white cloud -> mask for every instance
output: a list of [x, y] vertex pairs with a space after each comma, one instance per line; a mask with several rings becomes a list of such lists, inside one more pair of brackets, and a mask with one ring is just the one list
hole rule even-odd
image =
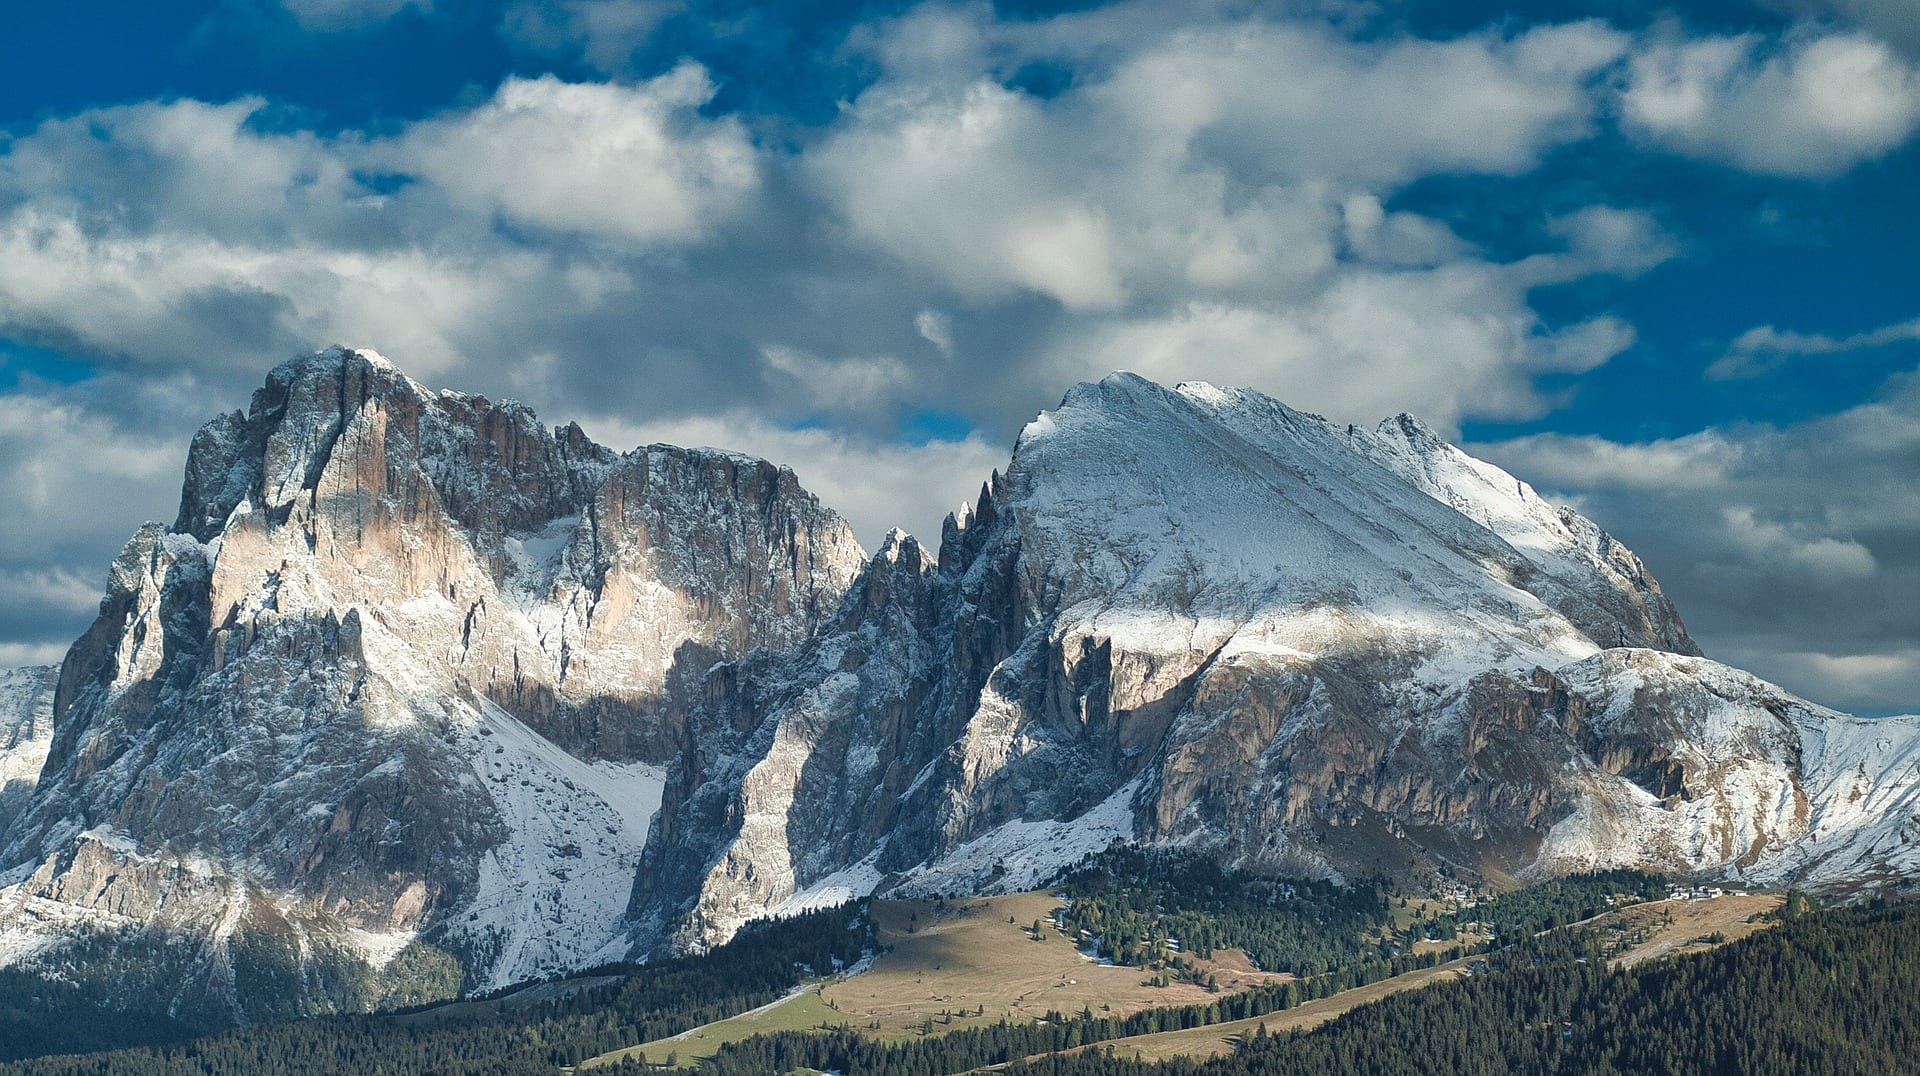
[[1707, 377], [1721, 380], [1754, 377], [1770, 372], [1795, 357], [1834, 355], [1920, 341], [1920, 318], [1842, 337], [1780, 330], [1771, 325], [1759, 326], [1746, 331], [1734, 340], [1725, 354], [1706, 370]]
[[1598, 486], [1655, 490], [1686, 490], [1722, 485], [1745, 452], [1740, 443], [1717, 431], [1711, 430], [1683, 437], [1646, 443], [1624, 444], [1589, 435], [1542, 434], [1520, 438], [1492, 446], [1502, 458], [1522, 460], [1530, 482], [1572, 492]]
[[874, 409], [891, 403], [907, 385], [911, 376], [908, 367], [898, 359], [889, 356], [826, 358], [784, 346], [771, 345], [763, 352], [769, 368], [786, 378], [795, 399], [804, 401], [812, 408], [829, 412]]
[[1635, 276], [1671, 259], [1678, 253], [1678, 245], [1651, 214], [1641, 210], [1596, 205], [1585, 207], [1550, 221], [1548, 231], [1566, 240], [1573, 263], [1564, 275], [1569, 278], [1600, 273]]
[[[229, 375], [335, 339], [370, 342], [429, 378], [458, 367], [483, 390], [517, 380], [532, 356], [550, 356], [553, 380], [532, 386], [550, 411], [592, 398], [632, 362], [649, 366], [652, 406], [715, 411], [719, 390], [786, 414], [830, 399], [839, 415], [896, 403], [942, 409], [963, 391], [980, 420], [1005, 425], [1061, 390], [1061, 379], [1139, 363], [1124, 352], [1136, 342], [1157, 348], [1169, 376], [1187, 376], [1176, 331], [1204, 323], [1275, 324], [1291, 335], [1285, 360], [1238, 364], [1257, 386], [1291, 396], [1351, 380], [1357, 353], [1377, 347], [1396, 360], [1358, 366], [1440, 390], [1431, 412], [1521, 415], [1548, 405], [1530, 379], [1603, 361], [1632, 338], [1611, 318], [1548, 330], [1526, 306], [1529, 286], [1628, 267], [1640, 253], [1544, 255], [1509, 268], [1486, 263], [1441, 222], [1388, 206], [1394, 183], [1431, 169], [1514, 171], [1591, 127], [1597, 73], [1624, 49], [1624, 37], [1593, 23], [1437, 41], [1348, 42], [1317, 26], [1136, 5], [1050, 20], [999, 22], [983, 8], [929, 8], [867, 36], [888, 70], [836, 120], [788, 152], [758, 147], [740, 119], [702, 115], [715, 85], [693, 64], [634, 86], [510, 78], [482, 102], [383, 135], [275, 133], [253, 122], [264, 102], [146, 104], [46, 122], [0, 152], [0, 329], [90, 353]], [[1065, 94], [1046, 101], [999, 84], [1000, 66], [1049, 56], [1088, 67]], [[950, 359], [959, 337], [979, 342], [965, 371]], [[1233, 353], [1202, 364], [1215, 377]]]
[[85, 350], [164, 364], [256, 372], [266, 361], [335, 340], [379, 341], [425, 375], [455, 366], [464, 352], [462, 332], [483, 332], [491, 318], [536, 295], [573, 297], [578, 275], [558, 273], [550, 256], [535, 251], [497, 250], [480, 257], [410, 248], [390, 250], [285, 247], [223, 241], [199, 231], [90, 234], [78, 216], [51, 216], [27, 207], [0, 221], [0, 320], [14, 328], [74, 344]]
[[[713, 91], [703, 71], [687, 65], [638, 86], [570, 85], [550, 79], [510, 80], [478, 107], [416, 125], [390, 139], [262, 132], [251, 123], [265, 102], [251, 98], [216, 106], [189, 100], [97, 110], [47, 122], [0, 148], [0, 330], [87, 353], [212, 373], [257, 372], [279, 358], [341, 339], [375, 343], [430, 376], [480, 355], [501, 361], [500, 344], [589, 318], [636, 287], [630, 267], [566, 247], [577, 235], [644, 253], [700, 240], [752, 199], [759, 178], [754, 150], [737, 119], [702, 119], [696, 109]], [[549, 238], [503, 235], [501, 223], [553, 233]], [[409, 177], [397, 186], [367, 178], [397, 171]]]
[[943, 357], [950, 359], [954, 356], [954, 343], [951, 319], [943, 313], [930, 309], [923, 309], [915, 317], [915, 328], [920, 336], [935, 347]]
[[12, 605], [37, 604], [75, 613], [91, 612], [100, 602], [101, 594], [98, 580], [84, 578], [69, 569], [56, 567], [40, 570], [0, 571], [0, 604]]
[[[1311, 407], [1363, 416], [1414, 405], [1443, 425], [1466, 413], [1521, 418], [1552, 405], [1531, 386], [1537, 374], [1589, 370], [1633, 343], [1632, 327], [1610, 317], [1550, 328], [1527, 305], [1529, 289], [1600, 273], [1634, 275], [1671, 256], [1677, 248], [1647, 213], [1609, 206], [1579, 210], [1554, 226], [1570, 249], [1502, 265], [1487, 262], [1440, 221], [1386, 205], [1399, 184], [1430, 172], [1519, 172], [1591, 130], [1601, 74], [1626, 52], [1628, 38], [1595, 22], [1434, 42], [1401, 37], [1359, 44], [1310, 23], [1222, 19], [1139, 32], [1160, 13], [1138, 4], [1036, 22], [998, 23], [985, 8], [924, 8], [858, 39], [884, 73], [802, 157], [802, 172], [847, 236], [972, 307], [1044, 297], [1064, 308], [1037, 351], [1051, 386], [1125, 366], [1169, 381], [1192, 376], [1260, 387]], [[1041, 59], [1078, 64], [1065, 92], [1045, 99], [1004, 85], [990, 74]]]
[[[1586, 136], [1595, 106], [1592, 81], [1625, 50], [1626, 38], [1591, 22], [1535, 30], [1509, 38], [1487, 33], [1449, 41], [1350, 42], [1310, 25], [1252, 20], [1180, 30], [1138, 43], [1049, 101], [1006, 87], [981, 73], [990, 56], [1048, 57], [1065, 37], [1054, 24], [990, 24], [983, 9], [933, 9], [907, 17], [869, 43], [888, 73], [860, 96], [804, 163], [817, 191], [849, 233], [973, 301], [1032, 291], [1082, 311], [1114, 310], [1142, 298], [1199, 291], [1225, 300], [1298, 289], [1334, 269], [1341, 239], [1365, 257], [1397, 263], [1436, 260], [1460, 249], [1443, 226], [1402, 212], [1368, 221], [1364, 206], [1416, 176], [1439, 171], [1518, 172], [1532, 166], [1548, 148]], [[1341, 228], [1343, 207], [1362, 216]], [[1127, 10], [1087, 18], [1138, 17]]]
[[550, 76], [507, 79], [487, 103], [474, 110], [415, 125], [375, 158], [390, 158], [394, 167], [430, 181], [459, 207], [482, 213], [496, 212], [520, 224], [558, 231], [647, 242], [694, 242], [737, 209], [759, 184], [759, 162], [742, 123], [733, 118], [705, 119], [697, 111], [716, 91], [704, 68], [688, 62], [665, 75], [634, 86], [567, 83]]
[[1090, 377], [1120, 366], [1166, 382], [1189, 378], [1275, 390], [1292, 404], [1352, 421], [1372, 421], [1381, 415], [1412, 408], [1438, 427], [1451, 427], [1468, 411], [1486, 417], [1531, 417], [1552, 405], [1533, 386], [1534, 375], [1552, 372], [1583, 372], [1607, 361], [1634, 341], [1632, 327], [1612, 318], [1596, 318], [1557, 330], [1548, 329], [1524, 301], [1534, 266], [1460, 262], [1427, 271], [1346, 271], [1308, 301], [1268, 306], [1194, 302], [1165, 314], [1113, 320], [1065, 335], [1048, 354], [1062, 381]]
[[1085, 176], [1067, 172], [1039, 150], [1049, 133], [1043, 104], [1027, 96], [982, 80], [950, 94], [876, 88], [863, 96], [845, 125], [806, 157], [805, 168], [851, 233], [905, 262], [929, 272], [971, 299], [989, 299], [1015, 288], [1050, 295], [1068, 307], [1112, 307], [1124, 299], [1109, 216], [1073, 189]]
[[1757, 34], [1686, 39], [1671, 34], [1634, 51], [1621, 101], [1622, 125], [1637, 137], [1687, 155], [1721, 161], [1757, 173], [1814, 178], [1830, 177], [1894, 150], [1920, 128], [1920, 71], [1881, 41], [1863, 33], [1805, 31], [1773, 44]]
[[1627, 37], [1595, 21], [1534, 28], [1510, 37], [1485, 32], [1444, 41], [1399, 38], [1360, 44], [1309, 24], [1254, 20], [1174, 33], [1119, 62], [1110, 80], [1089, 90], [1110, 119], [1131, 117], [1158, 151], [1231, 161], [1253, 178], [1338, 179], [1388, 189], [1417, 176], [1439, 172], [1517, 173], [1531, 168], [1547, 149], [1587, 136], [1595, 108], [1592, 81], [1627, 50]]
[[1736, 550], [1753, 560], [1779, 560], [1793, 570], [1824, 581], [1868, 578], [1874, 574], [1877, 564], [1870, 550], [1854, 539], [1818, 533], [1804, 534], [1782, 522], [1760, 518], [1755, 508], [1743, 505], [1732, 505], [1721, 508], [1721, 521]]
[[131, 232], [149, 231], [161, 224], [205, 234], [289, 241], [307, 234], [351, 232], [380, 204], [352, 178], [351, 143], [334, 144], [306, 132], [264, 133], [249, 124], [268, 104], [263, 98], [247, 97], [217, 105], [187, 99], [90, 110], [72, 117], [50, 119], [22, 137], [0, 144], [0, 183], [11, 202], [45, 216], [68, 215], [82, 218], [97, 229], [115, 227]]
[[1409, 212], [1387, 212], [1378, 196], [1371, 194], [1353, 194], [1341, 206], [1345, 242], [1349, 252], [1361, 261], [1389, 267], [1426, 267], [1460, 259], [1471, 253], [1470, 248], [1443, 223]]
[[27, 644], [12, 642], [0, 642], [0, 668], [13, 668], [27, 666], [53, 664], [63, 660], [69, 644], [49, 643]]
[[1880, 713], [1920, 711], [1920, 621], [1911, 614], [1920, 604], [1920, 436], [1920, 376], [1907, 375], [1891, 383], [1880, 400], [1844, 412], [1780, 427], [1737, 427], [1640, 444], [1622, 444], [1598, 438], [1543, 435], [1470, 448], [1539, 486], [1567, 497], [1643, 556], [1710, 655], [1748, 669], [1825, 704]]

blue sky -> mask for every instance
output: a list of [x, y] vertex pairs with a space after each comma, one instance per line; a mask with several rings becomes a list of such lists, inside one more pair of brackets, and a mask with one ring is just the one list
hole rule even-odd
[[722, 444], [788, 461], [871, 542], [892, 522], [925, 533], [1003, 457], [1019, 425], [1076, 381], [1116, 369], [1245, 385], [1352, 422], [1410, 410], [1601, 522], [1646, 556], [1709, 651], [1827, 703], [1872, 713], [1920, 710], [1920, 232], [1920, 11], [1907, 0], [1719, 0], [1689, 4], [1368, 2], [1088, 4], [704, 3], [669, 0], [245, 0], [176, 4], [114, 1], [9, 11], [0, 53], [0, 493], [19, 509], [0, 525], [0, 663], [55, 659], [90, 616], [104, 565], [139, 520], [170, 517], [187, 437], [213, 410], [241, 406], [268, 366], [334, 340], [376, 348], [432, 384], [517, 397], [622, 446], [650, 438]]

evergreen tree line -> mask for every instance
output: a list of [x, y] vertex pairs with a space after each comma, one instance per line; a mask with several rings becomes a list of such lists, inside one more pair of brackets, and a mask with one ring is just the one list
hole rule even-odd
[[1568, 876], [1488, 898], [1473, 906], [1396, 928], [1389, 893], [1379, 880], [1340, 886], [1325, 881], [1275, 878], [1223, 868], [1208, 858], [1188, 851], [1121, 845], [1088, 858], [1067, 873], [1060, 886], [1069, 902], [1056, 916], [1070, 940], [1097, 939], [1098, 952], [1117, 963], [1142, 967], [1169, 959], [1168, 939], [1177, 939], [1181, 951], [1206, 958], [1223, 948], [1241, 948], [1262, 969], [1311, 977], [1345, 966], [1375, 963], [1408, 951], [1424, 938], [1454, 941], [1464, 924], [1479, 923], [1499, 945], [1599, 914], [1615, 899], [1652, 899], [1665, 896], [1666, 879], [1639, 871], [1618, 870]]
[[1309, 1034], [1251, 1035], [1234, 1055], [1208, 1062], [1142, 1063], [1104, 1052], [1040, 1058], [1008, 1067], [1009, 1076], [1314, 1076], [1363, 1072], [1386, 1075], [1444, 1072], [1478, 1076], [1523, 1072], [1561, 1076], [1793, 1074], [1812, 1076], [1903, 1074], [1920, 1071], [1920, 908], [1906, 905], [1816, 912], [1718, 949], [1617, 971], [1595, 958], [1597, 940], [1577, 934], [1554, 934], [1498, 956], [1492, 973], [1407, 992], [1364, 1006]]
[[1177, 939], [1179, 950], [1206, 958], [1222, 948], [1242, 948], [1261, 969], [1312, 976], [1338, 966], [1375, 960], [1392, 954], [1382, 942], [1392, 920], [1385, 888], [1373, 880], [1342, 887], [1326, 881], [1279, 879], [1223, 868], [1210, 859], [1187, 851], [1121, 845], [1095, 855], [1068, 872], [1061, 885], [1069, 903], [1056, 917], [1069, 939], [1096, 938], [1099, 954], [1121, 965], [1144, 966], [1166, 959], [1169, 939]]
[[[58, 1052], [90, 1051], [185, 1040], [232, 1027], [235, 1007], [222, 985], [197, 972], [198, 947], [179, 943], [158, 930], [133, 928], [87, 935], [36, 960], [33, 966], [0, 969], [0, 1061]], [[289, 936], [242, 930], [229, 938], [227, 954], [232, 990], [255, 1021], [295, 1019], [327, 1012], [358, 1012], [452, 994], [459, 982], [458, 967], [449, 956], [417, 941], [376, 974], [358, 954], [316, 938], [302, 951]]]
[[[724, 1076], [786, 1071], [797, 1067], [830, 1070], [852, 1076], [934, 1076], [996, 1065], [1018, 1064], [1021, 1059], [1127, 1037], [1250, 1019], [1477, 952], [1489, 953], [1489, 968], [1519, 970], [1550, 966], [1599, 967], [1604, 963], [1599, 939], [1581, 932], [1546, 934], [1541, 933], [1600, 914], [1623, 895], [1633, 899], [1664, 896], [1666, 883], [1657, 876], [1631, 871], [1610, 871], [1558, 879], [1487, 900], [1455, 916], [1491, 928], [1495, 941], [1470, 947], [1461, 945], [1347, 963], [1309, 979], [1266, 984], [1202, 1004], [1154, 1008], [1123, 1017], [1100, 1017], [1088, 1012], [1072, 1018], [1054, 1012], [1041, 1022], [957, 1031], [916, 1041], [881, 1042], [852, 1033], [786, 1032], [756, 1037], [723, 1047], [700, 1070]], [[1192, 875], [1149, 875], [1163, 881], [1163, 892], [1205, 893], [1206, 889], [1188, 879], [1208, 877], [1202, 865]], [[1276, 916], [1292, 912], [1276, 905]]]
[[[1211, 1064], [1142, 1065], [1096, 1049], [1115, 1038], [1250, 1019], [1462, 955], [1463, 945], [1382, 958], [1379, 948], [1310, 979], [1268, 984], [1194, 1005], [1163, 1007], [1122, 1017], [1050, 1014], [1045, 1021], [968, 1029], [901, 1042], [880, 1042], [847, 1029], [761, 1036], [726, 1047], [699, 1068], [719, 1076], [822, 1068], [852, 1076], [935, 1076], [999, 1064], [1039, 1076], [1176, 1076], [1257, 1072], [1587, 1072], [1906, 1071], [1892, 1061], [1912, 1056], [1914, 978], [1920, 978], [1920, 914], [1905, 908], [1823, 913], [1790, 898], [1784, 928], [1701, 957], [1626, 973], [1607, 972], [1598, 939], [1581, 932], [1536, 933], [1596, 914], [1615, 894], [1658, 895], [1660, 881], [1647, 875], [1612, 873], [1559, 881], [1484, 902], [1456, 918], [1487, 924], [1500, 940], [1484, 975], [1400, 995], [1360, 1009], [1313, 1035], [1254, 1036], [1237, 1055]], [[589, 973], [619, 978], [518, 1008], [465, 1004], [425, 1008], [409, 1014], [321, 1018], [231, 1031], [182, 1044], [0, 1064], [0, 1074], [395, 1073], [547, 1073], [595, 1055], [663, 1037], [772, 1002], [813, 974], [857, 960], [873, 941], [862, 905], [755, 926], [709, 956]], [[1233, 913], [1251, 918], [1251, 892], [1228, 873], [1206, 882], [1203, 869], [1156, 884], [1176, 901], [1248, 900]], [[1090, 1044], [1094, 1052], [1023, 1061]], [[1280, 903], [1266, 907], [1278, 917], [1297, 914]], [[632, 1061], [603, 1072], [642, 1072]]]
[[617, 982], [556, 991], [551, 999], [516, 1008], [509, 997], [497, 1005], [466, 1002], [395, 1013], [315, 1018], [232, 1030], [184, 1042], [81, 1055], [47, 1056], [0, 1065], [0, 1073], [27, 1076], [254, 1076], [264, 1073], [310, 1076], [343, 1073], [545, 1076], [588, 1057], [670, 1035], [776, 1001], [808, 978], [858, 961], [872, 945], [872, 929], [863, 903], [748, 926], [730, 943], [705, 956], [598, 969], [575, 978], [618, 976]]
[[1634, 870], [1610, 870], [1565, 876], [1494, 896], [1478, 903], [1413, 925], [1412, 933], [1451, 941], [1463, 926], [1474, 923], [1487, 931], [1495, 943], [1503, 945], [1598, 915], [1623, 900], [1635, 902], [1665, 898], [1669, 881], [1662, 876]]

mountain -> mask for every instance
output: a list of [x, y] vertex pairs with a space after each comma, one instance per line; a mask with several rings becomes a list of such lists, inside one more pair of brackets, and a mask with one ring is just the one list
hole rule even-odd
[[1913, 866], [1890, 835], [1912, 819], [1914, 724], [1846, 719], [1702, 657], [1644, 564], [1588, 520], [1548, 505], [1522, 482], [1455, 449], [1405, 415], [1369, 431], [1330, 423], [1257, 394], [1188, 383], [1171, 390], [1124, 373], [1077, 389], [1022, 431], [1009, 468], [946, 525], [937, 559], [908, 537], [890, 537], [833, 623], [802, 650], [709, 669], [684, 721], [707, 750], [673, 767], [634, 909], [642, 931], [674, 930], [678, 945], [710, 945], [750, 918], [873, 889], [928, 893], [1028, 886], [1116, 836], [1204, 848], [1239, 866], [1339, 878], [1385, 873], [1430, 883], [1443, 874], [1501, 880], [1624, 864], [1764, 882], [1899, 883]]
[[177, 521], [139, 531], [113, 566], [100, 615], [60, 667], [0, 684], [0, 728], [46, 757], [37, 782], [0, 806], [0, 957], [69, 975], [75, 945], [108, 953], [131, 993], [179, 1010], [212, 1006], [236, 1020], [409, 1001], [634, 955], [711, 947], [750, 920], [867, 894], [1021, 889], [1117, 839], [1185, 845], [1254, 869], [1337, 878], [1513, 880], [1618, 865], [1850, 892], [1911, 885], [1920, 721], [1849, 719], [1704, 658], [1643, 563], [1595, 525], [1401, 415], [1371, 430], [1330, 423], [1253, 392], [1115, 376], [1076, 388], [1022, 431], [1008, 467], [945, 524], [937, 552], [896, 531], [873, 556], [783, 468], [741, 456], [655, 445], [620, 455], [512, 404], [421, 388], [372, 352], [335, 349], [276, 368], [247, 411], [216, 418], [193, 440]]
[[[660, 766], [682, 751], [682, 733], [662, 719], [661, 692], [676, 662], [704, 667], [732, 653], [798, 645], [832, 612], [865, 558], [848, 525], [800, 488], [792, 472], [748, 457], [654, 445], [621, 455], [594, 444], [575, 426], [548, 431], [521, 405], [426, 390], [371, 352], [335, 349], [275, 368], [247, 411], [215, 418], [193, 438], [177, 522], [143, 527], [113, 564], [99, 616], [62, 663], [39, 787], [4, 836], [0, 949], [34, 954], [80, 932], [149, 927], [198, 947], [217, 1003], [255, 1019], [272, 991], [245, 991], [235, 983], [292, 980], [300, 1007], [361, 1007], [424, 975], [477, 989], [625, 955], [618, 938], [636, 863], [660, 792]], [[299, 999], [312, 963], [339, 969], [314, 998]]]

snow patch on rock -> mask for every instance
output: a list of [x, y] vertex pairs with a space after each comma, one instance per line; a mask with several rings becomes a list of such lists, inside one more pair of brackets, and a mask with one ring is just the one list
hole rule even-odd
[[640, 763], [585, 762], [554, 745], [493, 704], [481, 702], [479, 723], [462, 738], [473, 768], [513, 835], [511, 840], [486, 852], [474, 900], [451, 916], [452, 930], [497, 954], [483, 989], [579, 968], [591, 957], [607, 958], [606, 947], [619, 935], [633, 879], [665, 781], [660, 768]]

